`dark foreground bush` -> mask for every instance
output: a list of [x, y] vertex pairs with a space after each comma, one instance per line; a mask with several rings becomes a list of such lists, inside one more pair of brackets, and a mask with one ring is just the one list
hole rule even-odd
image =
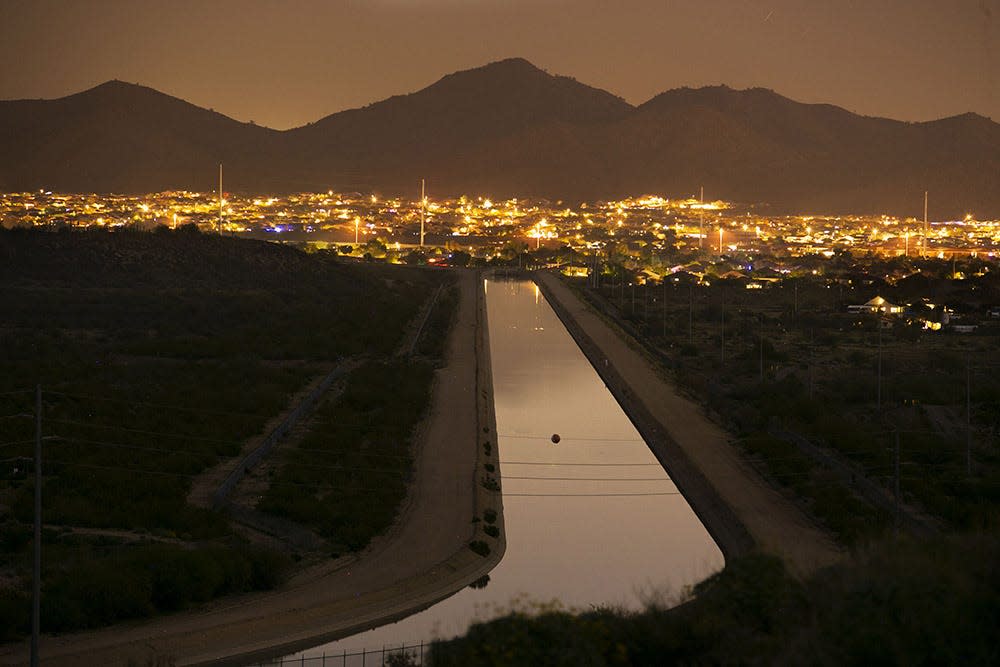
[[149, 616], [158, 612], [176, 611], [221, 595], [274, 588], [281, 580], [288, 561], [278, 554], [249, 547], [229, 548], [220, 546], [191, 550], [172, 545], [126, 546], [105, 560], [89, 562], [69, 573], [56, 573], [44, 584], [42, 603], [42, 626], [46, 632], [59, 632], [106, 625], [125, 619]]
[[995, 535], [941, 538], [933, 543], [889, 543], [801, 583], [790, 577], [776, 558], [758, 555], [744, 557], [696, 587], [694, 600], [673, 609], [651, 607], [639, 612], [600, 610], [578, 615], [558, 611], [532, 615], [518, 612], [487, 623], [474, 625], [464, 637], [434, 645], [431, 665], [525, 665], [800, 664], [996, 664], [1000, 651], [1000, 568], [1000, 541]]

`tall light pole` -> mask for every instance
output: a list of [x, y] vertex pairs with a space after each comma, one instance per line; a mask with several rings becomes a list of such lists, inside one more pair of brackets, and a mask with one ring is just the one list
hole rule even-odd
[[721, 339], [720, 352], [721, 364], [724, 365], [725, 361], [725, 287], [720, 287], [721, 299], [721, 332], [720, 341]]
[[420, 239], [420, 247], [424, 247], [425, 231], [426, 207], [427, 202], [425, 194], [425, 180], [421, 178], [421, 216]]
[[878, 337], [877, 377], [877, 410], [881, 415], [882, 399], [882, 317], [879, 313], [877, 317]]
[[35, 449], [34, 523], [33, 582], [32, 607], [32, 633], [30, 651], [30, 663], [32, 667], [37, 667], [39, 663], [39, 657], [41, 574], [41, 509], [42, 475], [41, 468], [42, 418], [41, 414], [42, 406], [42, 394], [41, 385], [37, 385], [35, 414], [36, 418]]
[[218, 227], [217, 231], [221, 233], [223, 221], [223, 165], [221, 162], [219, 165], [219, 206]]
[[663, 289], [663, 297], [661, 306], [662, 308], [662, 336], [665, 340], [666, 336], [666, 319], [667, 312], [666, 308], [667, 298], [667, 283], [664, 275], [664, 279], [661, 280], [661, 284]]
[[926, 257], [928, 246], [929, 236], [928, 213], [928, 191], [925, 191], [924, 204], [924, 228], [923, 251], [922, 257]]
[[693, 285], [689, 285], [689, 343], [693, 343], [693, 301], [694, 289]]
[[359, 243], [359, 235], [360, 217], [356, 215], [354, 220], [355, 224], [355, 247], [357, 247]]
[[967, 476], [971, 476], [971, 460], [972, 438], [971, 415], [971, 356], [967, 356], [966, 381], [966, 470]]
[[700, 210], [699, 242], [699, 249], [703, 248], [702, 247], [704, 235], [704, 188], [702, 185], [700, 191], [700, 196], [699, 200], [701, 205]]

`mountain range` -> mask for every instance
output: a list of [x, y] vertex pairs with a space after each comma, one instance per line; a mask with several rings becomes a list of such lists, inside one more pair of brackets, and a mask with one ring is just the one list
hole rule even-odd
[[588, 201], [652, 193], [672, 197], [692, 195], [703, 185], [707, 197], [768, 205], [773, 211], [921, 214], [924, 190], [929, 190], [934, 220], [974, 212], [983, 217], [1000, 217], [1000, 124], [972, 113], [919, 123], [861, 116], [832, 105], [798, 103], [767, 89], [734, 90], [724, 86], [671, 89], [638, 106], [568, 77], [551, 75], [518, 57], [451, 74], [422, 90], [331, 115], [301, 127], [280, 131], [237, 121], [143, 86], [114, 81], [60, 99], [0, 101], [0, 191], [148, 192], [172, 189], [213, 190], [219, 162], [225, 164], [227, 190], [261, 193], [326, 190], [376, 192], [416, 197], [422, 177], [434, 196], [466, 194]]

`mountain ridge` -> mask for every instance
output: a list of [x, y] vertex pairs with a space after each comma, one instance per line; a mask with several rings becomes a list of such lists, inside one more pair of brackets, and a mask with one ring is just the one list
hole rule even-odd
[[510, 58], [446, 75], [422, 89], [328, 115], [298, 128], [278, 130], [241, 122], [145, 86], [115, 80], [54, 100], [0, 100], [0, 190], [60, 189], [69, 191], [126, 192], [206, 188], [218, 162], [225, 162], [234, 190], [374, 190], [411, 195], [419, 178], [427, 178], [436, 195], [487, 193], [492, 195], [591, 200], [654, 192], [668, 196], [688, 195], [703, 184], [711, 196], [749, 202], [768, 202], [776, 209], [824, 212], [890, 212], [913, 215], [924, 190], [930, 190], [942, 214], [1000, 213], [1000, 125], [973, 112], [917, 123], [858, 115], [835, 105], [797, 102], [761, 86], [739, 90], [724, 85], [669, 89], [638, 105], [565, 76], [550, 74], [522, 58]]

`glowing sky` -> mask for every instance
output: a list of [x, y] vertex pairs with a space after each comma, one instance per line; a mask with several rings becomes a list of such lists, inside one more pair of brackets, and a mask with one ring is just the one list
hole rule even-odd
[[422, 88], [448, 73], [519, 55], [552, 73], [566, 75], [639, 103], [671, 87], [725, 84], [739, 88], [763, 86], [800, 101], [833, 103], [859, 113], [922, 121], [972, 110], [1000, 120], [1000, 48], [997, 44], [1000, 0], [205, 0], [0, 0], [0, 99], [53, 98], [80, 91], [113, 78], [140, 83], [244, 121], [282, 129], [316, 120], [331, 113]]

